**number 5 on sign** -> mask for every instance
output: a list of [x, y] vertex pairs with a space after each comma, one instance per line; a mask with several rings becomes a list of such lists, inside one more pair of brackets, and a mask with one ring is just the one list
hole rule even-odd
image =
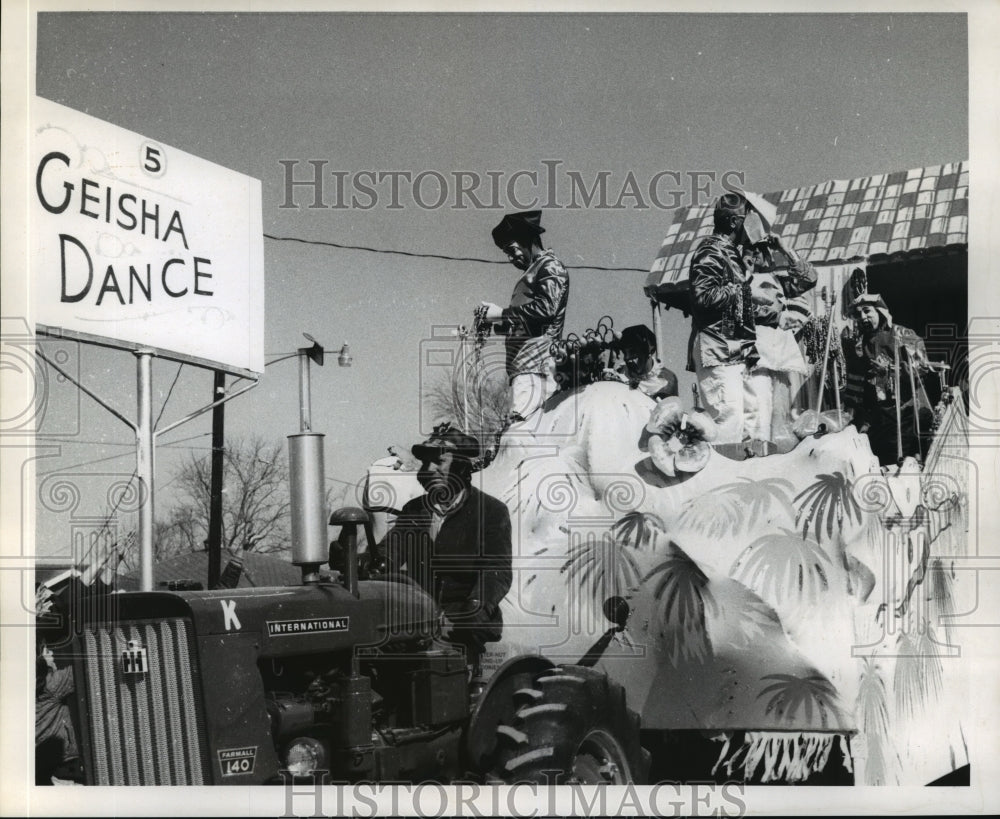
[[140, 157], [142, 169], [148, 174], [152, 176], [158, 177], [163, 175], [166, 169], [166, 159], [164, 149], [156, 143], [148, 140], [143, 142], [140, 148]]

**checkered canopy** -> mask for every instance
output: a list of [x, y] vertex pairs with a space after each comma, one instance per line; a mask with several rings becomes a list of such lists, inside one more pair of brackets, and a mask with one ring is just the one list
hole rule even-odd
[[[777, 207], [777, 218], [772, 231], [781, 235], [799, 254], [815, 264], [834, 264], [850, 260], [967, 245], [968, 195], [968, 161], [847, 180], [833, 180], [820, 184], [763, 195]], [[686, 290], [691, 257], [698, 242], [712, 232], [713, 209], [711, 204], [677, 209], [645, 284], [646, 295], [669, 302], [671, 296]]]

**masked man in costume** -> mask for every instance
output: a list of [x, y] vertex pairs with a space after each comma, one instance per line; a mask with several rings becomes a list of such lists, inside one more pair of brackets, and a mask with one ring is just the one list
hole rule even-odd
[[618, 381], [628, 384], [631, 389], [637, 389], [654, 400], [658, 401], [663, 398], [678, 395], [678, 382], [675, 374], [661, 363], [656, 356], [656, 341], [654, 333], [645, 325], [634, 325], [624, 329], [611, 345], [611, 352], [615, 359], [612, 366], [604, 371], [603, 380]]
[[[752, 263], [755, 271], [751, 282], [758, 360], [750, 375], [752, 390], [757, 400], [757, 431], [750, 436], [767, 444], [768, 451], [788, 451], [799, 442], [792, 429], [792, 405], [805, 378], [811, 371], [802, 353], [795, 330], [810, 317], [808, 306], [802, 294], [815, 287], [817, 279], [815, 268], [807, 261], [799, 258], [795, 251], [774, 236], [752, 250]], [[771, 246], [779, 249], [789, 261], [789, 267], [784, 270], [776, 269], [770, 253]]]
[[530, 211], [505, 215], [492, 232], [494, 243], [507, 254], [509, 262], [524, 273], [516, 284], [508, 307], [502, 308], [493, 303], [483, 302], [487, 321], [500, 323], [498, 329], [506, 335], [506, 367], [512, 393], [510, 416], [512, 422], [524, 421], [540, 409], [547, 398], [555, 392], [554, 361], [551, 352], [552, 343], [562, 337], [569, 292], [569, 275], [553, 252], [544, 250], [540, 237], [544, 230], [540, 224], [541, 211]]
[[471, 486], [475, 460], [479, 457], [479, 442], [446, 424], [441, 424], [427, 441], [411, 448], [421, 465], [417, 477], [426, 493], [406, 503], [376, 552], [384, 557], [388, 571], [407, 570], [409, 576], [435, 599], [447, 619], [444, 638], [465, 647], [468, 662], [475, 667], [486, 643], [501, 639], [502, 618], [499, 606], [512, 582], [511, 520], [505, 503]]
[[43, 646], [36, 662], [35, 738], [36, 785], [49, 785], [59, 781], [80, 781], [83, 774], [71, 716], [66, 700], [74, 690], [73, 669], [69, 666], [57, 667], [51, 650]]
[[770, 439], [770, 393], [764, 396], [767, 431], [761, 423], [761, 390], [770, 390], [770, 377], [754, 378], [752, 374], [761, 357], [757, 347], [757, 307], [754, 300], [753, 275], [768, 266], [770, 247], [780, 250], [789, 260], [789, 271], [780, 283], [783, 297], [797, 296], [816, 284], [815, 271], [798, 257], [779, 237], [767, 234], [760, 212], [767, 204], [756, 195], [727, 192], [715, 204], [713, 234], [700, 242], [693, 255], [689, 279], [691, 292], [692, 332], [689, 344], [688, 371], [695, 371], [701, 401], [719, 428], [718, 443], [729, 444]]
[[848, 377], [844, 403], [846, 409], [854, 411], [853, 422], [859, 431], [868, 435], [872, 450], [882, 465], [896, 464], [905, 456], [922, 456], [922, 435], [930, 433], [933, 414], [921, 377], [929, 368], [924, 342], [913, 330], [894, 323], [886, 303], [879, 294], [865, 293], [856, 298], [852, 306], [858, 326], [857, 332], [846, 327], [842, 339]]

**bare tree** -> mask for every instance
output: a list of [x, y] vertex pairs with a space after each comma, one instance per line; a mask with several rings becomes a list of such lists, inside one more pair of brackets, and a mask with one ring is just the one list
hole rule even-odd
[[[188, 541], [180, 537], [174, 525], [170, 521], [156, 520], [153, 527], [153, 558], [155, 563], [193, 550], [188, 547]], [[137, 523], [132, 514], [128, 527], [115, 541], [117, 557], [108, 562], [116, 562], [118, 574], [127, 574], [138, 571], [140, 567], [140, 554]]]
[[[286, 552], [290, 545], [290, 506], [288, 466], [283, 443], [269, 444], [259, 436], [248, 439], [230, 439], [225, 447], [223, 473], [223, 498], [222, 547], [232, 553], [245, 548], [261, 553]], [[157, 521], [158, 556], [203, 550], [208, 535], [211, 477], [211, 456], [192, 456], [180, 467], [173, 480], [178, 489], [179, 499], [166, 518]]]
[[[223, 548], [233, 553], [244, 547], [260, 553], [284, 553], [291, 547], [288, 484], [287, 455], [281, 443], [270, 445], [256, 438], [249, 441], [229, 441], [224, 457]], [[165, 514], [154, 522], [153, 543], [155, 561], [205, 549], [208, 535], [211, 471], [210, 456], [191, 457], [177, 470], [169, 482], [178, 485], [180, 498]], [[138, 572], [137, 514], [133, 511], [124, 513], [112, 509], [106, 511], [106, 519], [100, 533], [107, 544], [101, 553], [114, 553], [112, 560], [120, 573]], [[327, 514], [336, 508], [359, 505], [359, 485], [340, 481], [325, 491], [325, 506]], [[88, 563], [96, 559], [88, 556]]]
[[509, 389], [505, 373], [495, 368], [483, 366], [471, 355], [463, 367], [462, 361], [429, 385], [424, 400], [435, 422], [450, 421], [479, 439], [481, 445], [488, 446], [493, 444], [495, 435], [503, 426], [510, 407]]

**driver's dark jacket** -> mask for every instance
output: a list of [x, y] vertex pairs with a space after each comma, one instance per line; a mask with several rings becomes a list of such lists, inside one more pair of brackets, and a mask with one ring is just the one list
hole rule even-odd
[[[470, 486], [464, 503], [444, 520], [435, 539], [431, 538], [432, 511], [426, 493], [406, 503], [378, 549], [385, 555], [389, 570], [406, 569], [410, 577], [429, 593], [453, 621], [459, 618], [475, 623], [485, 640], [499, 640], [502, 624], [499, 605], [509, 590], [512, 580], [511, 520], [506, 504]], [[476, 609], [469, 601], [479, 600], [480, 606]]]

